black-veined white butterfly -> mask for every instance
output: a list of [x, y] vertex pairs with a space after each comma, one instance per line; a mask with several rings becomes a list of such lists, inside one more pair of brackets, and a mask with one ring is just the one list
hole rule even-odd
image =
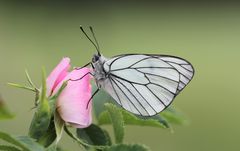
[[152, 116], [162, 111], [170, 105], [175, 97], [176, 97], [190, 81], [193, 77], [194, 73], [194, 68], [189, 62], [184, 59], [178, 57], [166, 55], [152, 54], [124, 54], [120, 55], [110, 58], [106, 58], [101, 54], [99, 50], [99, 46], [94, 34], [92, 27], [90, 27], [91, 32], [95, 41], [95, 44], [86, 33], [82, 27], [79, 27], [85, 35], [95, 47], [98, 53], [93, 55], [92, 61], [84, 66], [92, 65], [93, 72], [87, 74], [90, 74], [94, 76], [98, 89], [93, 93], [92, 97], [98, 92], [100, 88], [104, 89], [118, 104], [126, 110], [132, 113], [142, 116]]

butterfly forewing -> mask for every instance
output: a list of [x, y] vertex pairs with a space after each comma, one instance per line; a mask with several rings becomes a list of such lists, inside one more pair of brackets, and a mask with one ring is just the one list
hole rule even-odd
[[125, 109], [135, 114], [143, 116], [152, 116], [160, 112], [170, 105], [175, 96], [187, 85], [192, 78], [194, 70], [190, 63], [180, 58], [169, 56], [152, 55], [134, 54], [128, 55], [121, 55], [108, 60], [103, 64], [104, 69], [109, 77], [105, 79], [104, 85], [102, 87], [115, 99], [117, 103]]
[[194, 69], [192, 65], [187, 61], [181, 58], [177, 57], [163, 56], [159, 56], [159, 59], [163, 60], [171, 65], [179, 72], [180, 76], [179, 86], [178, 89], [178, 93], [190, 82], [194, 74]]

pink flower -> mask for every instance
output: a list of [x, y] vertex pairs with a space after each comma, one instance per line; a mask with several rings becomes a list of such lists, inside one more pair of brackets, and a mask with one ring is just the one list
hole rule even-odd
[[[89, 104], [89, 99], [91, 98], [91, 94], [90, 75], [86, 75], [83, 79], [76, 81], [68, 81], [67, 85], [58, 97], [57, 100], [56, 107], [59, 114], [64, 121], [77, 128], [83, 128], [87, 127], [91, 124], [92, 120], [91, 113], [92, 108], [91, 101]], [[70, 69], [70, 59], [68, 58], [63, 58], [61, 61], [55, 68], [48, 77], [47, 80], [47, 96], [49, 97], [55, 95], [61, 87], [64, 81], [66, 81], [70, 79], [78, 79], [80, 78], [87, 73], [91, 71], [89, 70], [91, 69], [85, 68], [78, 70], [72, 70], [71, 72], [67, 71]]]

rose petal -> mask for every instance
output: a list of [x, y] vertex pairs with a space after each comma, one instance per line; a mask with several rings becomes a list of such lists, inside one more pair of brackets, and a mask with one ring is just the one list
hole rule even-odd
[[50, 74], [47, 79], [47, 96], [51, 96], [54, 90], [61, 81], [67, 76], [69, 68], [70, 68], [70, 59], [68, 58], [63, 58], [61, 61], [54, 69]]
[[[83, 79], [76, 81], [68, 81], [67, 85], [58, 98], [57, 103], [57, 109], [62, 119], [66, 122], [77, 128], [82, 128], [86, 127], [90, 125], [92, 121], [91, 113], [92, 107], [91, 102], [89, 102], [91, 95], [90, 75], [86, 75]], [[84, 68], [80, 70], [74, 70], [67, 75], [64, 79], [63, 81], [70, 79], [78, 79], [90, 71], [88, 68]], [[59, 87], [55, 89], [59, 89]], [[88, 103], [88, 108], [87, 106]]]

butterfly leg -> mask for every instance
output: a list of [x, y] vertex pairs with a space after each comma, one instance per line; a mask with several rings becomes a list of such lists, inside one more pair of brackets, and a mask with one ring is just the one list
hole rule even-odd
[[92, 95], [88, 101], [86, 108], [87, 109], [89, 105], [89, 104], [93, 97], [97, 94], [100, 89], [101, 88], [97, 88], [97, 90], [95, 90], [95, 91]]
[[90, 62], [81, 67], [74, 67], [74, 70], [79, 70], [88, 66], [93, 63]]
[[82, 79], [89, 74], [92, 76], [94, 76], [94, 74], [90, 72], [88, 72], [81, 77], [82, 78], [74, 79], [69, 79], [66, 81], [77, 81]]

